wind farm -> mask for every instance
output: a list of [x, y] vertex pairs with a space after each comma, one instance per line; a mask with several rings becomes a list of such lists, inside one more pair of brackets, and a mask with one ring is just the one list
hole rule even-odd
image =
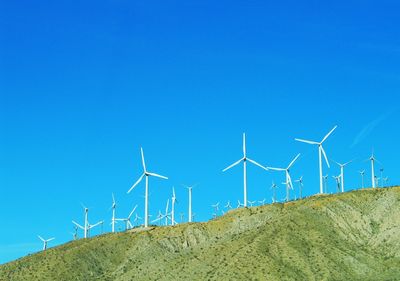
[[399, 84], [400, 44], [400, 6], [394, 1], [341, 2], [217, 1], [81, 1], [76, 3], [40, 0], [34, 3], [7, 1], [2, 5], [0, 57], [0, 218], [0, 281], [94, 280], [119, 281], [142, 280], [261, 280], [344, 280], [383, 281], [398, 280], [400, 275], [400, 175], [398, 171], [400, 108]]

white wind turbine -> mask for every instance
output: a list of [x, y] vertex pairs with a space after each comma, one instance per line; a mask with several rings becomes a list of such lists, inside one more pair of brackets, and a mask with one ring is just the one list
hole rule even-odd
[[136, 212], [134, 222], [135, 227], [137, 224], [138, 226], [138, 221], [142, 219]]
[[247, 180], [246, 167], [247, 161], [248, 161], [260, 167], [265, 170], [269, 170], [263, 166], [255, 161], [247, 157], [246, 152], [246, 137], [244, 132], [243, 134], [243, 157], [234, 163], [223, 170], [223, 172], [224, 172], [237, 165], [241, 162], [243, 161], [243, 172], [244, 178], [243, 176], [244, 190], [244, 207], [247, 207]]
[[210, 206], [214, 209], [214, 216], [215, 218], [218, 214], [219, 206], [219, 202]]
[[238, 200], [238, 203], [237, 208], [244, 207], [244, 204], [239, 201], [241, 200]]
[[324, 193], [328, 193], [328, 183], [327, 178], [328, 180], [328, 174], [323, 176], [324, 186]]
[[228, 201], [226, 205], [223, 207], [229, 210], [229, 209], [233, 209], [232, 208], [230, 201]]
[[111, 205], [112, 213], [112, 233], [116, 232], [115, 231], [115, 220], [116, 220], [115, 218], [116, 204], [117, 206], [114, 195], [112, 192], [112, 207]]
[[300, 152], [290, 163], [287, 167], [288, 168], [281, 168], [267, 167], [267, 169], [277, 171], [284, 171], [286, 176], [286, 184], [287, 182], [286, 189], [286, 202], [288, 202], [290, 198], [289, 199], [290, 194], [289, 193], [289, 189], [292, 188], [293, 190], [293, 186], [290, 174], [290, 169], [298, 158], [299, 158], [300, 154]]
[[44, 239], [40, 236], [38, 234], [38, 238], [43, 242], [43, 249], [41, 250], [45, 251], [47, 248], [47, 246], [48, 242], [53, 240], [56, 238], [52, 238], [45, 240], [47, 239]]
[[84, 231], [84, 238], [87, 238], [88, 236], [88, 224], [89, 226], [88, 219], [88, 213], [89, 209], [82, 204], [81, 204], [84, 210], [84, 226], [79, 225], [79, 224], [74, 221], [72, 221], [73, 224], [80, 228]]
[[95, 227], [103, 224], [104, 222], [105, 221], [101, 221], [97, 222], [98, 223], [92, 225], [88, 223], [87, 232], [88, 230], [88, 236], [90, 236], [90, 230]]
[[372, 161], [371, 162], [371, 177], [372, 187], [375, 188], [376, 186], [376, 181], [374, 165], [375, 165], [375, 161], [380, 162], [375, 158], [374, 153], [373, 151], [372, 154], [369, 158], [368, 160]]
[[192, 190], [196, 185], [197, 187], [197, 184], [195, 185], [190, 186], [184, 185], [183, 186], [188, 189], [188, 197], [189, 195], [188, 200], [188, 221], [189, 223], [192, 222]]
[[133, 228], [133, 226], [130, 220], [138, 205], [135, 205], [135, 206], [130, 213], [127, 218], [116, 218], [115, 221], [121, 221], [125, 222], [125, 230], [127, 230]]
[[165, 214], [163, 216], [165, 219], [165, 224], [167, 227], [168, 223], [168, 219], [170, 218], [169, 215], [168, 211], [169, 209], [169, 200], [168, 198], [166, 205]]
[[341, 192], [344, 192], [344, 167], [354, 161], [352, 160], [350, 161], [349, 161], [345, 163], [339, 163], [335, 161], [332, 162], [334, 162], [338, 165], [339, 165], [341, 173], [340, 172], [341, 182]]
[[276, 190], [277, 186], [273, 181], [271, 187], [271, 188], [273, 191], [272, 203], [276, 203], [277, 202], [276, 199]]
[[341, 191], [340, 190], [340, 180], [341, 176], [339, 175], [337, 176], [331, 176], [335, 179], [337, 186], [337, 192]]
[[302, 176], [297, 180], [294, 181], [299, 183], [299, 193], [300, 199], [302, 199], [302, 195], [303, 181], [303, 176]]
[[252, 206], [257, 202], [255, 201], [248, 201], [248, 202], [250, 205], [250, 207], [254, 207]]
[[383, 174], [384, 169], [382, 166], [380, 169], [380, 175], [381, 183], [381, 187], [383, 187], [383, 177], [384, 179]]
[[178, 202], [176, 198], [174, 187], [173, 188], [173, 194], [171, 200], [171, 224], [173, 225], [177, 224], [175, 220], [175, 203], [179, 203]]
[[147, 172], [145, 162], [143, 150], [141, 147], [141, 155], [142, 159], [143, 173], [140, 177], [128, 191], [127, 193], [130, 193], [132, 189], [140, 183], [145, 176], [145, 184], [146, 182], [145, 189], [145, 211], [144, 218], [145, 222], [144, 223], [144, 227], [148, 227], [149, 215], [148, 210], [149, 212], [148, 203], [149, 188], [148, 181], [148, 176], [152, 176], [164, 179], [169, 179], [166, 177], [155, 173]]
[[156, 219], [151, 222], [153, 223], [158, 222], [159, 227], [161, 223], [161, 221], [162, 217], [163, 219], [163, 215], [160, 209], [156, 217]]
[[363, 171], [359, 171], [359, 173], [361, 177], [361, 182], [362, 186], [361, 184], [362, 189], [364, 189], [364, 180], [365, 170], [361, 170]]
[[381, 180], [383, 180], [385, 186], [387, 186], [387, 182], [389, 181], [389, 177], [385, 177]]
[[306, 144], [318, 145], [319, 156], [319, 160], [320, 188], [320, 194], [323, 194], [323, 181], [322, 162], [322, 153], [324, 157], [328, 168], [330, 168], [329, 162], [324, 149], [322, 145], [330, 135], [337, 127], [338, 126], [334, 126], [334, 128], [319, 142], [301, 139], [296, 138], [295, 140], [301, 142], [308, 143]]

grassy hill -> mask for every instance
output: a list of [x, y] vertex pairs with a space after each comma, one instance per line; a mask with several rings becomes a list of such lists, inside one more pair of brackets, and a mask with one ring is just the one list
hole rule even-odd
[[306, 199], [287, 203], [248, 208], [235, 209], [223, 216], [206, 223], [183, 224], [172, 227], [155, 227], [145, 231], [135, 230], [128, 232], [102, 235], [91, 239], [74, 241], [0, 266], [0, 280], [214, 280], [383, 280], [400, 280], [400, 186], [382, 189], [368, 189], [333, 195], [314, 196]]

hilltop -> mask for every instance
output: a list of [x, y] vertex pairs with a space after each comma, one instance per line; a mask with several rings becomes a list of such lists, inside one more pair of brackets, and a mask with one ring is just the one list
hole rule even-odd
[[301, 200], [249, 208], [235, 209], [220, 217], [205, 223], [190, 223], [164, 227], [153, 227], [148, 230], [134, 229], [128, 232], [102, 235], [90, 239], [74, 241], [0, 266], [0, 280], [215, 280], [400, 280], [400, 186], [391, 188], [358, 190], [339, 194], [314, 196]]

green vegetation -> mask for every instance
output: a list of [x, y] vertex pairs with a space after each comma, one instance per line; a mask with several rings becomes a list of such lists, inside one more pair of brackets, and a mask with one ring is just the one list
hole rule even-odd
[[146, 231], [134, 230], [124, 233], [108, 234], [85, 240], [74, 241], [0, 266], [0, 280], [178, 280], [364, 280], [400, 280], [400, 186], [382, 189], [366, 189], [334, 195], [315, 196], [302, 200], [287, 203], [232, 210], [223, 216], [205, 223], [184, 224], [172, 227], [156, 227]]

